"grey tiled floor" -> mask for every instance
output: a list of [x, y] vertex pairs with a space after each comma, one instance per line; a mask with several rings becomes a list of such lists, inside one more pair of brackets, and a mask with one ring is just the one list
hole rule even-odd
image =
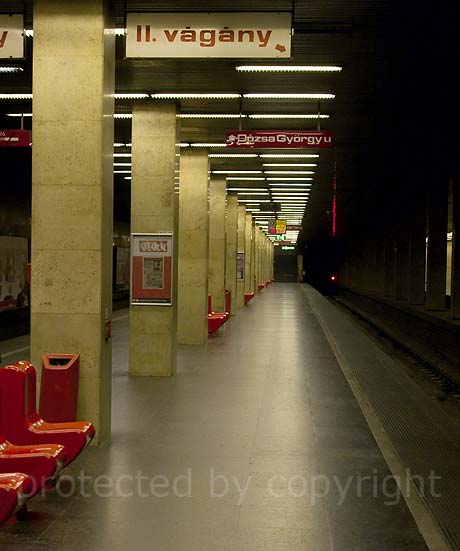
[[[30, 521], [8, 523], [0, 533], [1, 550], [51, 550], [119, 551], [123, 550], [252, 551], [421, 551], [427, 549], [404, 503], [388, 504], [385, 497], [364, 483], [359, 498], [355, 481], [366, 474], [383, 480], [390, 473], [327, 342], [300, 289], [294, 284], [278, 284], [266, 290], [226, 325], [222, 333], [209, 341], [207, 350], [185, 346], [179, 350], [178, 375], [170, 379], [130, 379], [127, 374], [127, 318], [114, 323], [113, 436], [110, 444], [90, 449], [70, 468], [60, 488], [70, 494], [68, 498], [53, 492], [32, 502]], [[85, 497], [72, 487], [70, 476], [81, 477], [82, 472], [88, 477], [84, 489], [92, 497]], [[349, 489], [344, 498], [338, 488], [351, 480]], [[95, 495], [95, 484], [105, 484], [100, 495]], [[164, 497], [153, 496], [149, 483], [156, 483], [152, 490]], [[213, 472], [216, 477], [213, 496], [211, 481]]]

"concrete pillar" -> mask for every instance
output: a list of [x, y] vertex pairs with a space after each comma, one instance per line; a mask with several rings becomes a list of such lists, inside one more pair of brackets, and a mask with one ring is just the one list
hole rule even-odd
[[111, 340], [105, 338], [105, 320], [111, 318], [112, 300], [113, 121], [114, 63], [114, 36], [104, 33], [104, 29], [114, 27], [107, 19], [103, 0], [76, 0], [69, 4], [56, 0], [35, 0], [34, 5], [33, 98], [32, 228], [31, 256], [33, 275], [31, 303], [31, 359], [38, 368], [43, 353], [81, 353], [78, 416], [93, 422], [97, 430], [96, 443], [108, 440], [111, 428]]
[[451, 315], [453, 319], [460, 319], [460, 179], [458, 177], [452, 181], [452, 232], [453, 236], [452, 245], [451, 285]]
[[173, 232], [174, 247], [173, 260], [173, 295], [172, 306], [153, 305], [130, 305], [129, 373], [133, 376], [170, 376], [175, 372], [176, 358], [177, 291], [177, 222], [178, 216], [177, 195], [175, 191], [175, 168], [178, 164], [176, 155], [178, 130], [175, 104], [171, 102], [148, 102], [135, 104], [133, 108], [132, 131], [131, 227], [131, 233], [154, 233]]
[[245, 237], [246, 215], [246, 210], [244, 205], [238, 205], [238, 220], [237, 243], [237, 308], [242, 308], [244, 305], [245, 277], [244, 273], [245, 271], [245, 248], [246, 242]]
[[226, 235], [226, 264], [225, 285], [231, 292], [231, 314], [236, 316], [237, 308], [237, 285], [236, 268], [237, 246], [238, 218], [238, 203], [236, 193], [230, 193], [227, 197], [227, 207], [225, 227]]
[[209, 244], [209, 167], [208, 152], [204, 151], [188, 151], [181, 155], [180, 168], [179, 210], [178, 311], [178, 344], [185, 344], [204, 345], [207, 341], [208, 252]]
[[214, 311], [221, 312], [225, 310], [225, 273], [226, 251], [225, 228], [226, 188], [226, 178], [220, 178], [218, 179], [212, 179], [210, 183], [210, 208], [209, 231], [209, 292], [212, 297], [212, 307]]
[[426, 305], [429, 310], [444, 310], [446, 306], [446, 274], [447, 252], [447, 230], [448, 208], [448, 183], [447, 178], [442, 178], [438, 181], [432, 182], [428, 192], [428, 241], [427, 264], [427, 290]]
[[257, 289], [256, 284], [256, 256], [255, 233], [255, 223], [253, 220], [251, 223], [251, 250], [250, 254], [251, 260], [250, 275], [250, 279], [249, 292], [256, 292]]
[[252, 291], [251, 281], [253, 278], [251, 271], [251, 267], [252, 247], [252, 216], [250, 212], [247, 212], [245, 222], [245, 274], [244, 285], [245, 293]]

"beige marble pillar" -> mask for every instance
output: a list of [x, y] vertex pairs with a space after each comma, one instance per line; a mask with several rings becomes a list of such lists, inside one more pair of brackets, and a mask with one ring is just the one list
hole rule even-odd
[[93, 422], [97, 430], [96, 443], [108, 440], [111, 428], [111, 340], [105, 338], [105, 319], [111, 319], [112, 297], [113, 124], [114, 60], [114, 35], [104, 34], [104, 28], [112, 26], [107, 20], [103, 1], [76, 0], [70, 4], [56, 0], [35, 0], [34, 5], [33, 98], [32, 220], [31, 256], [33, 279], [31, 290], [31, 359], [40, 370], [42, 353], [77, 353], [81, 354], [78, 417]]
[[227, 197], [227, 204], [225, 228], [226, 236], [226, 264], [225, 285], [231, 292], [231, 314], [236, 316], [237, 308], [237, 286], [236, 267], [237, 245], [238, 219], [238, 203], [236, 193], [230, 193]]
[[175, 249], [173, 256], [173, 305], [130, 305], [129, 372], [131, 376], [170, 376], [175, 372], [176, 354], [177, 270], [177, 219], [178, 215], [177, 198], [175, 191], [175, 168], [178, 164], [176, 155], [178, 130], [175, 104], [171, 102], [147, 102], [135, 104], [133, 108], [132, 131], [131, 227], [131, 233], [156, 233], [173, 232], [173, 241]]
[[179, 255], [178, 294], [178, 344], [206, 345], [208, 332], [207, 325], [208, 263], [209, 233], [209, 170], [208, 151], [188, 151], [181, 155], [180, 172], [179, 213]]
[[[246, 236], [245, 232], [246, 224], [246, 209], [244, 205], [238, 205], [238, 220], [237, 243], [237, 308], [242, 308], [244, 305], [245, 279], [246, 263], [245, 258]], [[238, 257], [242, 259], [242, 265], [238, 266]]]
[[209, 283], [209, 292], [212, 297], [212, 307], [214, 311], [221, 312], [225, 310], [225, 260], [226, 262], [225, 223], [226, 191], [226, 179], [225, 178], [212, 179], [210, 183], [210, 205], [209, 210], [210, 214], [209, 223], [209, 271], [208, 275]]
[[250, 255], [251, 259], [250, 266], [250, 287], [249, 292], [256, 292], [257, 289], [256, 284], [256, 275], [255, 271], [256, 265], [256, 257], [255, 234], [255, 223], [252, 219], [251, 226], [251, 246]]
[[245, 221], [245, 278], [244, 282], [245, 286], [245, 293], [251, 292], [251, 280], [252, 276], [251, 271], [251, 263], [252, 241], [252, 216], [250, 212], [247, 211]]

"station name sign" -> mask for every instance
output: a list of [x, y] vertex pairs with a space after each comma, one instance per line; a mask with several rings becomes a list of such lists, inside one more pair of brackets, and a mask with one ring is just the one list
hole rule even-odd
[[30, 147], [31, 137], [30, 131], [26, 130], [10, 130], [0, 130], [0, 147]]
[[330, 148], [333, 144], [332, 133], [328, 131], [265, 131], [251, 130], [245, 131], [227, 131], [226, 147], [237, 148]]
[[128, 13], [127, 18], [126, 58], [289, 58], [291, 54], [291, 13], [249, 12], [247, 13]]
[[24, 24], [22, 15], [0, 15], [0, 59], [20, 59], [24, 58]]

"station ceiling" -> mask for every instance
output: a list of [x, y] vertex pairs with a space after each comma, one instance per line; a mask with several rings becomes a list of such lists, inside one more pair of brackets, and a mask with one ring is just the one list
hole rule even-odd
[[[237, 93], [332, 93], [335, 99], [318, 101], [298, 100], [182, 100], [179, 105], [180, 113], [285, 114], [321, 114], [329, 117], [320, 119], [288, 119], [264, 120], [245, 117], [241, 120], [242, 129], [315, 129], [330, 130], [334, 134], [335, 147], [330, 150], [307, 150], [302, 152], [319, 154], [319, 159], [311, 159], [316, 166], [308, 205], [303, 226], [311, 229], [327, 227], [331, 222], [332, 189], [335, 171], [338, 179], [350, 186], [358, 177], [369, 152], [369, 145], [375, 141], [377, 105], [381, 94], [381, 79], [388, 61], [385, 52], [386, 25], [390, 15], [390, 2], [386, 0], [323, 0], [269, 1], [265, 0], [233, 1], [212, 1], [212, 11], [290, 11], [293, 15], [292, 60], [188, 59], [124, 59], [124, 36], [117, 37], [116, 92]], [[152, 1], [112, 0], [115, 28], [125, 28], [127, 12], [209, 12], [210, 3], [202, 1]], [[181, 119], [181, 143], [205, 142], [224, 143], [226, 131], [238, 128], [238, 120]], [[237, 71], [234, 66], [247, 63], [278, 65], [331, 65], [343, 67], [341, 72], [313, 73], [249, 73]], [[0, 92], [32, 92], [32, 50], [33, 38], [27, 40], [27, 58], [23, 64], [24, 72], [12, 75], [1, 75]], [[246, 159], [211, 159], [213, 170], [264, 170], [262, 157]], [[123, 174], [115, 174], [115, 186], [120, 217], [129, 216], [129, 182]], [[0, 12], [25, 13], [26, 28], [33, 28], [32, 1], [6, 1], [1, 2]], [[130, 143], [130, 119], [115, 119], [115, 143]], [[31, 104], [0, 102], [0, 112], [29, 112]], [[132, 101], [116, 101], [116, 114], [130, 114]], [[228, 187], [264, 187], [265, 183], [245, 181], [230, 181]], [[213, 148], [210, 153], [228, 153], [225, 148]], [[129, 152], [129, 148], [117, 148], [117, 152]], [[283, 153], [275, 150], [258, 153]], [[284, 153], [299, 153], [303, 151], [293, 150]]]

